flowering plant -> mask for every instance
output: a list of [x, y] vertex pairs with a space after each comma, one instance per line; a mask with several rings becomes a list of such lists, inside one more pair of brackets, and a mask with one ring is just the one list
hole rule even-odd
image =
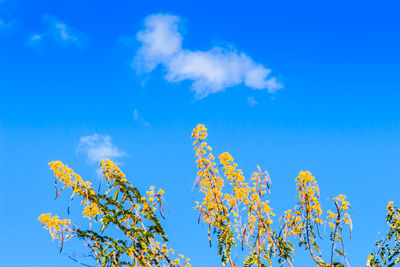
[[[230, 154], [225, 152], [217, 156], [219, 164], [206, 141], [208, 131], [204, 125], [200, 124], [194, 128], [192, 135], [198, 172], [195, 185], [203, 196], [201, 201], [196, 202], [195, 209], [199, 212], [198, 221], [207, 226], [210, 246], [215, 233], [222, 265], [238, 266], [237, 260], [230, 255], [236, 247], [244, 251], [243, 266], [253, 266], [262, 267], [271, 266], [275, 262], [293, 267], [296, 243], [307, 251], [317, 266], [328, 267], [350, 265], [347, 259], [342, 235], [345, 227], [349, 227], [350, 237], [353, 226], [349, 213], [350, 205], [345, 195], [341, 194], [332, 198], [335, 209], [328, 211], [324, 217], [320, 201], [320, 189], [314, 176], [308, 171], [301, 171], [296, 178], [297, 202], [292, 209], [287, 210], [278, 220], [268, 198], [271, 181], [268, 172], [257, 166], [257, 170], [247, 179]], [[164, 191], [151, 186], [144, 196], [130, 183], [123, 172], [110, 160], [101, 160], [100, 165], [107, 184], [105, 192], [96, 192], [90, 182], [84, 180], [70, 168], [59, 161], [48, 163], [56, 176], [56, 198], [65, 190], [71, 190], [71, 201], [76, 195], [81, 199], [82, 215], [89, 220], [88, 227], [79, 226], [72, 223], [71, 219], [62, 219], [49, 213], [40, 215], [39, 219], [49, 231], [53, 240], [60, 240], [62, 251], [64, 242], [72, 238], [82, 239], [89, 249], [90, 255], [101, 267], [110, 266], [191, 266], [189, 259], [180, 254], [173, 258], [174, 251], [167, 247], [168, 240], [156, 214], [157, 210], [163, 219], [162, 207]], [[386, 220], [389, 228], [384, 239], [376, 242], [377, 251], [367, 257], [367, 267], [393, 266], [400, 263], [400, 210], [389, 201]], [[321, 244], [322, 239], [320, 228], [325, 225], [330, 230], [329, 256], [322, 253]], [[109, 230], [110, 226], [115, 226], [119, 233]], [[63, 185], [58, 192], [57, 182]]]
[[[73, 226], [70, 219], [60, 220], [57, 215], [51, 218], [51, 214], [42, 214], [39, 219], [49, 231], [53, 239], [61, 239], [61, 251], [64, 241], [73, 237], [77, 237], [83, 240], [90, 250], [90, 256], [102, 266], [160, 266], [164, 264], [171, 266], [190, 266], [189, 259], [181, 255], [173, 259], [174, 251], [167, 247], [167, 237], [155, 213], [158, 209], [162, 218], [162, 196], [165, 192], [160, 188], [157, 192], [153, 186], [146, 192], [146, 196], [142, 196], [139, 192], [126, 178], [124, 173], [110, 160], [102, 160], [100, 164], [105, 179], [108, 183], [104, 193], [96, 193], [90, 182], [85, 181], [66, 165], [59, 161], [49, 163], [56, 177], [56, 184], [60, 181], [63, 185], [60, 192], [56, 193], [56, 198], [65, 189], [72, 189], [71, 199], [77, 194], [82, 200], [83, 210], [82, 215], [89, 219], [89, 228], [85, 229], [80, 226]], [[106, 230], [112, 225], [119, 229], [119, 234]], [[93, 224], [97, 224], [97, 231]], [[116, 238], [122, 236], [123, 238]]]

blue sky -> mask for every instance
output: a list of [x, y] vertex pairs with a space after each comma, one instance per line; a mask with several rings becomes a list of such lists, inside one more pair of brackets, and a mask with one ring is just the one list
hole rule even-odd
[[[79, 266], [58, 252], [57, 246], [36, 219], [42, 212], [51, 212], [65, 217], [67, 203], [60, 200], [54, 201], [54, 180], [47, 163], [53, 160], [62, 160], [85, 178], [97, 181], [95, 160], [108, 155], [118, 161], [132, 183], [144, 191], [151, 185], [163, 188], [170, 211], [164, 224], [173, 247], [192, 259], [193, 266], [220, 266], [215, 247], [209, 249], [206, 229], [197, 224], [197, 215], [192, 206], [201, 195], [190, 192], [196, 173], [190, 133], [197, 123], [204, 123], [209, 130], [209, 142], [217, 154], [229, 151], [246, 174], [250, 174], [258, 164], [269, 171], [272, 181], [271, 204], [278, 214], [295, 205], [295, 179], [300, 170], [309, 170], [317, 177], [321, 190], [321, 199], [324, 210], [332, 208], [328, 198], [344, 192], [348, 197], [354, 210], [352, 215], [354, 226], [352, 240], [346, 243], [351, 266], [364, 266], [366, 257], [385, 228], [384, 218], [386, 203], [391, 200], [399, 204], [400, 150], [400, 49], [400, 20], [398, 13], [400, 6], [396, 1], [218, 1], [148, 1], [34, 1], [0, 0], [0, 253], [4, 266], [28, 267]], [[299, 248], [295, 266], [313, 265]]]

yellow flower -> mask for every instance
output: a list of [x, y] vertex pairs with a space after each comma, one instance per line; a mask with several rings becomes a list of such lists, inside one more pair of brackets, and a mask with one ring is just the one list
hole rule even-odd
[[125, 174], [119, 169], [115, 163], [108, 159], [104, 160], [101, 160], [100, 165], [104, 175], [106, 176], [106, 180], [109, 181], [107, 180], [113, 181], [116, 177], [120, 179], [122, 183], [123, 182], [127, 182]]
[[91, 182], [85, 182], [78, 174], [74, 173], [72, 169], [65, 165], [60, 161], [54, 161], [49, 163], [51, 171], [52, 170], [53, 170], [56, 177], [60, 182], [64, 183], [65, 187], [73, 189], [73, 193], [71, 197], [72, 198], [76, 192], [77, 193], [85, 198], [89, 194], [94, 194], [94, 190], [91, 186]]
[[49, 230], [50, 235], [51, 235], [53, 240], [56, 239], [60, 239], [61, 237], [59, 232], [71, 232], [71, 230], [68, 224], [72, 223], [69, 219], [61, 220], [60, 220], [58, 216], [53, 216], [52, 218], [50, 213], [46, 213], [48, 214], [43, 214], [37, 219], [41, 222], [45, 224], [44, 228]]
[[101, 214], [101, 212], [98, 207], [97, 204], [92, 202], [91, 204], [84, 207], [83, 213], [84, 217], [88, 217], [88, 218]]
[[330, 215], [327, 216], [327, 219], [336, 218], [337, 216], [338, 215], [334, 213], [329, 210], [326, 212]]

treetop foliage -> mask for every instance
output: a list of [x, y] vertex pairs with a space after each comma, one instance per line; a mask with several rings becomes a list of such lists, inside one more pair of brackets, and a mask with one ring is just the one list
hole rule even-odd
[[[215, 157], [212, 153], [212, 148], [207, 143], [207, 128], [201, 123], [194, 128], [192, 135], [198, 172], [195, 184], [202, 196], [201, 200], [195, 202], [195, 209], [199, 212], [198, 221], [206, 225], [210, 247], [215, 236], [222, 265], [239, 266], [272, 266], [274, 262], [294, 267], [295, 247], [303, 247], [317, 266], [328, 267], [350, 265], [344, 247], [343, 233], [345, 228], [349, 228], [350, 238], [353, 225], [349, 214], [350, 204], [342, 193], [333, 198], [333, 208], [323, 213], [320, 202], [320, 190], [316, 180], [309, 171], [301, 171], [295, 179], [297, 192], [297, 203], [278, 218], [268, 200], [271, 180], [267, 171], [258, 166], [251, 176], [246, 178], [230, 154], [225, 152]], [[49, 213], [40, 215], [39, 220], [49, 232], [53, 240], [59, 240], [61, 252], [66, 241], [72, 238], [79, 238], [88, 248], [88, 256], [101, 267], [110, 266], [191, 266], [189, 258], [179, 254], [175, 256], [174, 250], [168, 247], [168, 240], [158, 217], [163, 217], [164, 191], [151, 186], [144, 196], [130, 183], [123, 172], [109, 159], [99, 162], [107, 185], [105, 189], [96, 191], [90, 182], [84, 180], [70, 168], [59, 161], [49, 162], [50, 167], [56, 178], [56, 199], [65, 190], [71, 190], [71, 201], [78, 196], [82, 209], [82, 216], [88, 219], [88, 226], [74, 224], [71, 219], [62, 219]], [[376, 242], [377, 251], [367, 257], [367, 266], [393, 266], [400, 262], [400, 210], [390, 202], [387, 207], [388, 213], [386, 219], [389, 229], [384, 239]], [[329, 251], [323, 252], [321, 248], [322, 238], [320, 229], [324, 224], [329, 226]], [[243, 259], [241, 263], [231, 257], [233, 248], [243, 252]], [[69, 257], [84, 265], [91, 266], [73, 256]], [[62, 185], [59, 190], [58, 182]]]

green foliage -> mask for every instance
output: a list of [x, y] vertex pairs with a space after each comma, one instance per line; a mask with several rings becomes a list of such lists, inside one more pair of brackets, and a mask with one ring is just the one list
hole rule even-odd
[[[195, 208], [199, 211], [199, 218], [208, 228], [208, 236], [211, 247], [211, 232], [216, 235], [218, 254], [221, 258], [222, 265], [237, 266], [231, 256], [233, 249], [238, 245], [244, 254], [243, 267], [271, 267], [274, 261], [282, 265], [286, 264], [293, 267], [296, 243], [307, 251], [317, 266], [328, 267], [345, 267], [337, 258], [348, 263], [342, 237], [345, 226], [349, 226], [351, 232], [353, 226], [350, 216], [347, 212], [351, 206], [344, 195], [334, 196], [335, 212], [328, 210], [327, 217], [323, 216], [319, 198], [319, 188], [315, 178], [307, 171], [301, 171], [296, 179], [297, 193], [297, 202], [293, 209], [286, 211], [275, 225], [273, 219], [275, 215], [267, 200], [271, 181], [267, 172], [258, 167], [249, 179], [245, 178], [230, 154], [226, 152], [218, 156], [220, 164], [215, 163], [211, 147], [206, 143], [207, 129], [202, 125], [198, 125], [192, 133], [196, 153], [198, 170], [196, 184], [203, 196], [202, 201], [197, 203]], [[190, 266], [189, 259], [180, 254], [174, 258], [172, 249], [167, 248], [168, 239], [156, 214], [157, 209], [163, 219], [162, 208], [164, 191], [160, 189], [155, 193], [153, 185], [144, 196], [126, 179], [124, 175], [112, 161], [106, 160], [100, 163], [107, 184], [104, 192], [95, 192], [90, 183], [84, 180], [61, 162], [50, 162], [57, 181], [63, 185], [58, 193], [56, 185], [56, 199], [64, 189], [72, 190], [71, 201], [75, 194], [82, 198], [83, 216], [89, 219], [88, 225], [73, 225], [70, 219], [60, 219], [49, 214], [42, 214], [39, 219], [49, 231], [53, 239], [60, 239], [62, 251], [65, 242], [71, 238], [79, 238], [89, 249], [91, 257], [102, 267], [143, 266]], [[376, 252], [369, 255], [367, 259], [367, 267], [395, 266], [400, 263], [400, 210], [390, 202], [387, 207], [386, 221], [389, 227], [384, 239], [376, 241]], [[320, 229], [321, 225], [328, 225], [330, 229], [330, 260], [324, 260], [322, 251]], [[279, 231], [274, 231], [272, 226], [276, 226]]]
[[367, 266], [372, 267], [379, 267], [386, 266], [390, 267], [394, 266], [400, 262], [400, 209], [393, 206], [393, 202], [389, 202], [387, 208], [387, 212], [386, 221], [389, 227], [389, 229], [385, 236], [385, 238], [376, 242], [377, 251], [369, 255], [367, 259]]
[[[163, 191], [161, 189], [155, 194], [153, 186], [146, 192], [147, 197], [141, 195], [137, 189], [132, 184], [128, 182], [124, 175], [112, 161], [100, 162], [107, 182], [107, 188], [104, 193], [96, 193], [89, 182], [85, 182], [69, 168], [60, 162], [50, 163], [58, 180], [64, 183], [62, 190], [69, 187], [83, 199], [81, 203], [84, 207], [83, 215], [89, 218], [89, 228], [68, 225], [69, 220], [59, 220], [57, 216], [52, 218], [47, 213], [39, 218], [56, 238], [61, 238], [62, 245], [66, 239], [64, 234], [68, 232], [68, 238], [75, 237], [80, 238], [90, 250], [90, 255], [101, 267], [140, 266], [163, 266], [167, 264], [171, 266], [190, 266], [189, 259], [183, 259], [185, 263], [179, 263], [183, 257], [172, 259], [173, 250], [166, 247], [167, 237], [157, 217], [154, 212], [159, 209], [162, 217], [161, 208]], [[106, 231], [111, 226], [118, 229], [119, 233], [114, 230]], [[62, 234], [54, 234], [54, 231], [62, 231]], [[92, 228], [92, 218], [95, 222]]]

